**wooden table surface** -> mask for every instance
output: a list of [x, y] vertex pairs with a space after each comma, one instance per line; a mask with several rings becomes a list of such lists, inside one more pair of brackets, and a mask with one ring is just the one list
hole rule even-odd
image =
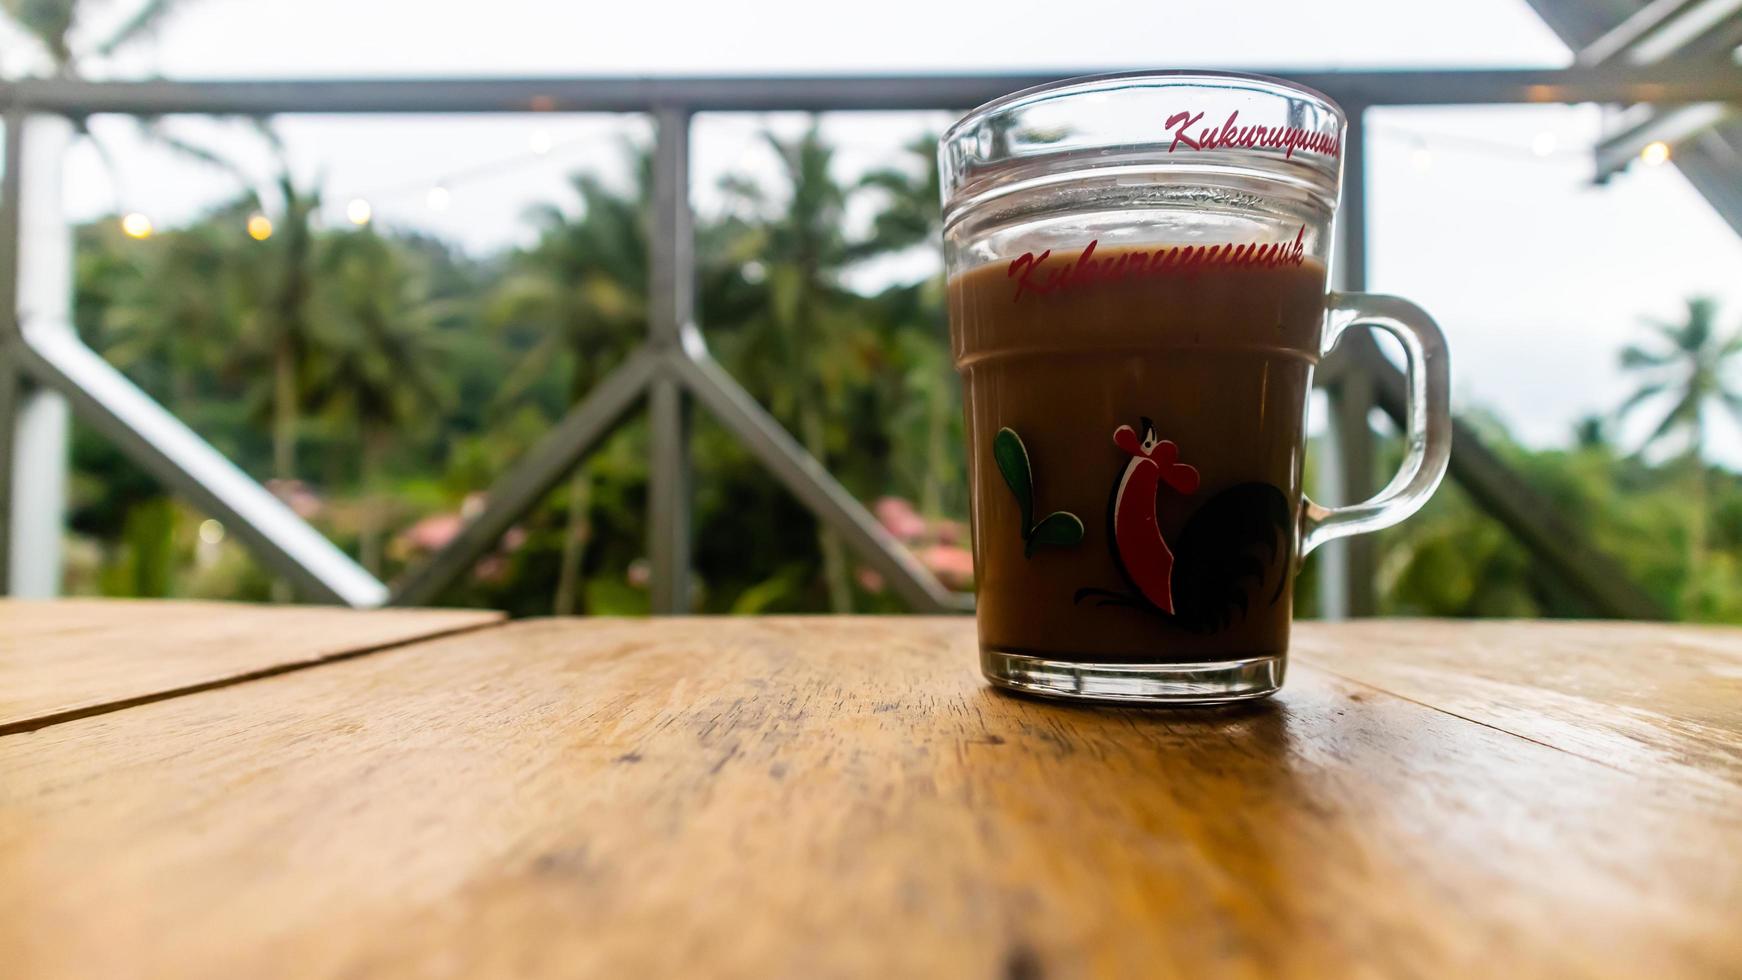
[[[0, 972], [8, 977], [833, 976], [1739, 976], [1742, 962], [1742, 631], [1658, 626], [1384, 621], [1302, 626], [1284, 693], [1253, 707], [1206, 710], [1088, 709], [1004, 696], [979, 680], [969, 619], [522, 620], [222, 684], [0, 736]], [[152, 609], [139, 619], [140, 644], [176, 657], [223, 638], [207, 606], [187, 618]], [[124, 672], [137, 660], [94, 659], [80, 634], [36, 630], [31, 642], [66, 654], [65, 689], [90, 691], [89, 663]], [[0, 642], [15, 645], [23, 632], [11, 605], [0, 606]], [[283, 611], [229, 609], [241, 629]]]

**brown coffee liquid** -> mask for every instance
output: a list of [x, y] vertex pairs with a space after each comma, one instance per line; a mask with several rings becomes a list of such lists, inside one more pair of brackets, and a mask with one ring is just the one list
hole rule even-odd
[[[1095, 248], [1092, 259], [1106, 272], [1125, 264], [1140, 274], [1057, 277], [1082, 251], [1060, 249], [1019, 278], [1008, 261], [989, 264], [951, 278], [949, 296], [954, 352], [965, 383], [978, 624], [982, 646], [1058, 660], [1124, 662], [1197, 662], [1284, 653], [1288, 642], [1306, 403], [1320, 345], [1326, 272], [1318, 262], [1157, 269], [1143, 260], [1155, 247]], [[995, 459], [995, 438], [1006, 427], [1022, 441], [1032, 470], [1031, 527], [1056, 510], [1079, 516], [1084, 532], [1075, 544], [1026, 540], [1021, 505]]]

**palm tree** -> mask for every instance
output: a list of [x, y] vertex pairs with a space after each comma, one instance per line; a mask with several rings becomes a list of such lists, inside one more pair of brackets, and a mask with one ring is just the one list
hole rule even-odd
[[1677, 434], [1683, 437], [1688, 455], [1703, 460], [1708, 412], [1721, 408], [1742, 420], [1742, 389], [1732, 388], [1726, 376], [1742, 351], [1742, 331], [1722, 332], [1716, 326], [1717, 304], [1710, 298], [1688, 299], [1686, 319], [1679, 323], [1651, 321], [1650, 325], [1663, 343], [1653, 349], [1631, 344], [1621, 352], [1621, 367], [1641, 375], [1642, 383], [1616, 411], [1622, 418], [1647, 402], [1669, 400], [1670, 406], [1641, 447], [1641, 451]]
[[56, 78], [78, 78], [84, 63], [94, 57], [108, 57], [124, 47], [153, 33], [180, 4], [177, 0], [145, 0], [117, 27], [88, 48], [74, 51], [71, 35], [83, 12], [96, 4], [77, 0], [0, 0], [0, 9], [25, 33], [35, 39], [49, 59]]
[[80, 269], [80, 279], [108, 282], [114, 291], [103, 304], [101, 320], [77, 319], [101, 355], [169, 406], [179, 417], [188, 418], [202, 400], [201, 382], [214, 374], [225, 350], [238, 331], [245, 300], [237, 283], [239, 266], [247, 257], [244, 246], [253, 245], [237, 234], [234, 220], [221, 215], [162, 232], [147, 241], [116, 243], [122, 234], [112, 221], [88, 228], [84, 234], [102, 237], [104, 247], [78, 251], [78, 263], [106, 263], [124, 266], [105, 275], [101, 271]]
[[[730, 199], [746, 212], [731, 220], [746, 238], [738, 244], [743, 251], [758, 255], [764, 267], [765, 306], [750, 317], [751, 345], [755, 351], [740, 373], [750, 388], [766, 393], [772, 414], [796, 428], [800, 443], [828, 469], [833, 449], [846, 447], [840, 426], [831, 431], [829, 420], [844, 415], [844, 398], [861, 378], [876, 339], [868, 330], [859, 299], [839, 284], [841, 270], [879, 248], [877, 242], [852, 240], [845, 233], [847, 204], [854, 189], [835, 180], [831, 172], [834, 151], [823, 140], [815, 117], [799, 138], [787, 141], [771, 133], [764, 136], [780, 161], [790, 195], [781, 205], [772, 205], [759, 185], [732, 177], [721, 182]], [[840, 538], [826, 527], [818, 527], [818, 544], [830, 606], [835, 613], [852, 611], [853, 596], [849, 564]]]
[[873, 244], [880, 250], [894, 250], [925, 243], [941, 253], [942, 214], [940, 209], [941, 177], [937, 167], [937, 136], [926, 132], [908, 142], [902, 149], [917, 165], [917, 175], [912, 168], [891, 167], [870, 172], [861, 179], [861, 186], [883, 191], [887, 198], [873, 222]]
[[[308, 291], [307, 277], [294, 271], [306, 265], [311, 251], [308, 219], [313, 210], [309, 195], [299, 195], [290, 179], [282, 145], [263, 119], [255, 122], [279, 155], [286, 212], [278, 225], [284, 233], [275, 252], [283, 259], [273, 301], [263, 305], [270, 326], [284, 341], [274, 363], [274, 468], [276, 477], [289, 478], [294, 467], [295, 371], [285, 363], [297, 356], [297, 321]], [[89, 60], [112, 56], [123, 48], [155, 33], [188, 0], [144, 0], [117, 26], [90, 46], [74, 49], [73, 34], [87, 10], [96, 5], [92, 0], [0, 0], [0, 10], [38, 44], [49, 60], [54, 78], [78, 78]], [[176, 236], [175, 246], [160, 253], [164, 268], [146, 284], [150, 291], [166, 293], [179, 316], [155, 319], [175, 332], [169, 337], [172, 402], [186, 395], [191, 372], [183, 370], [190, 362], [203, 362], [207, 337], [198, 335], [213, 317], [211, 297], [219, 280], [215, 275], [223, 248], [210, 240], [210, 227]], [[160, 118], [140, 117], [138, 121], [146, 138], [225, 171], [244, 187], [244, 198], [234, 209], [258, 207], [259, 199], [243, 173], [227, 158], [166, 131]], [[98, 140], [89, 140], [112, 177], [116, 169], [111, 157]], [[84, 137], [92, 136], [84, 119], [74, 119], [75, 130]], [[201, 285], [188, 290], [188, 281]]]
[[932, 252], [938, 271], [908, 292], [899, 304], [883, 304], [893, 329], [894, 359], [904, 366], [900, 397], [893, 413], [895, 423], [919, 433], [919, 442], [926, 447], [916, 478], [920, 513], [934, 519], [945, 516], [944, 496], [955, 496], [961, 440], [960, 385], [949, 356], [942, 252], [941, 179], [936, 160], [937, 136], [926, 132], [904, 146], [911, 166], [882, 169], [866, 174], [860, 184], [883, 194], [884, 204], [874, 219], [871, 244], [880, 251], [895, 251], [920, 245]]
[[315, 377], [309, 399], [342, 422], [357, 426], [360, 480], [365, 494], [359, 537], [360, 559], [370, 573], [380, 574], [384, 518], [381, 495], [384, 458], [395, 437], [437, 412], [443, 405], [434, 359], [432, 307], [423, 289], [389, 241], [367, 228], [327, 239], [319, 257], [320, 347], [313, 366]]
[[1728, 375], [1742, 358], [1742, 331], [1722, 332], [1716, 325], [1717, 303], [1709, 298], [1688, 299], [1686, 319], [1678, 323], [1651, 320], [1657, 346], [1628, 345], [1621, 353], [1621, 367], [1640, 376], [1640, 384], [1618, 409], [1617, 417], [1624, 417], [1647, 403], [1668, 403], [1668, 407], [1640, 448], [1641, 453], [1666, 439], [1680, 436], [1693, 480], [1694, 505], [1689, 547], [1690, 567], [1696, 580], [1703, 562], [1708, 474], [1704, 463], [1707, 428], [1712, 412], [1723, 411], [1742, 422], [1742, 389], [1733, 387]]
[[[490, 305], [486, 317], [500, 329], [532, 326], [538, 338], [503, 383], [504, 399], [519, 399], [558, 361], [568, 360], [567, 402], [577, 404], [647, 333], [648, 221], [652, 200], [652, 157], [644, 148], [631, 148], [635, 181], [631, 194], [619, 194], [592, 175], [576, 175], [571, 181], [582, 205], [577, 215], [551, 205], [539, 206], [531, 216], [541, 229], [538, 243], [520, 255]], [[574, 470], [568, 485], [567, 519], [552, 609], [559, 616], [580, 611], [580, 578], [589, 537], [593, 486], [588, 460]]]
[[277, 181], [281, 206], [271, 218], [274, 227], [270, 239], [257, 244], [261, 260], [249, 264], [252, 303], [236, 353], [238, 365], [271, 377], [270, 392], [263, 401], [270, 420], [273, 477], [289, 481], [297, 476], [297, 450], [304, 392], [309, 382], [309, 361], [318, 344], [311, 305], [315, 290], [315, 238], [311, 220], [320, 206], [318, 190], [298, 187], [285, 166]]
[[1593, 451], [1607, 451], [1610, 447], [1610, 431], [1609, 420], [1600, 414], [1592, 413], [1583, 416], [1575, 421], [1573, 428], [1574, 446], [1580, 450]]

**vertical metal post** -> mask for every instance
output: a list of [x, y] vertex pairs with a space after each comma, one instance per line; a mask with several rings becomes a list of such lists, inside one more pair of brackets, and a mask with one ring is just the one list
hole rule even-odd
[[0, 241], [0, 595], [11, 594], [10, 557], [12, 553], [13, 447], [18, 405], [22, 392], [21, 348], [17, 318], [17, 260], [19, 241], [19, 220], [18, 203], [21, 197], [22, 169], [23, 113], [15, 108], [4, 113], [4, 156], [0, 160]]
[[[695, 279], [693, 230], [689, 194], [689, 111], [668, 106], [656, 112], [657, 133], [654, 157], [654, 200], [649, 239], [650, 259], [649, 344], [665, 359], [679, 357], [684, 330], [693, 323]], [[649, 500], [649, 551], [651, 566], [651, 609], [656, 614], [680, 614], [690, 611], [691, 494], [688, 432], [689, 398], [674, 372], [662, 370], [655, 376], [650, 389], [651, 450]]]
[[650, 550], [653, 566], [651, 604], [653, 614], [676, 615], [690, 612], [690, 521], [689, 408], [687, 392], [671, 377], [660, 376], [653, 382], [650, 392], [650, 424], [654, 433], [650, 477]]
[[[0, 228], [3, 291], [0, 295], [0, 346], [6, 351], [2, 370], [10, 374], [0, 393], [0, 422], [7, 434], [0, 442], [0, 502], [4, 502], [4, 592], [18, 597], [52, 597], [60, 592], [65, 517], [70, 415], [65, 398], [23, 376], [22, 329], [36, 323], [47, 329], [69, 330], [72, 287], [72, 236], [61, 210], [61, 175], [64, 153], [72, 135], [71, 123], [62, 117], [28, 116], [14, 109], [6, 118], [5, 212]], [[22, 193], [27, 180], [32, 194]]]
[[[1363, 331], [1349, 334], [1339, 348], [1340, 370], [1334, 370], [1335, 380], [1328, 388], [1330, 458], [1322, 470], [1328, 478], [1320, 492], [1340, 502], [1363, 501], [1377, 491], [1373, 435], [1369, 419], [1375, 403], [1373, 380], [1360, 366], [1359, 348], [1372, 345], [1372, 338]], [[1344, 149], [1345, 172], [1336, 246], [1337, 289], [1358, 292], [1366, 288], [1368, 215], [1364, 106], [1351, 105]], [[1376, 551], [1371, 534], [1333, 541], [1321, 549], [1320, 604], [1325, 619], [1371, 616], [1376, 612]]]
[[0, 340], [0, 596], [11, 594], [10, 557], [12, 553], [12, 510], [14, 474], [13, 469], [14, 435], [17, 426], [18, 410], [24, 379], [16, 364], [17, 349], [5, 340]]

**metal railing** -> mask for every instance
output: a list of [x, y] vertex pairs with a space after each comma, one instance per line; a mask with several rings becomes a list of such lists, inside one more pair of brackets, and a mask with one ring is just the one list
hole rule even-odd
[[[99, 83], [50, 79], [0, 84], [6, 152], [0, 230], [0, 308], [14, 312], [0, 319], [0, 568], [0, 592], [24, 595], [56, 592], [64, 501], [68, 407], [168, 487], [233, 528], [259, 559], [308, 598], [360, 606], [428, 603], [458, 578], [646, 397], [652, 423], [648, 549], [654, 612], [687, 612], [691, 525], [688, 422], [694, 405], [709, 412], [916, 610], [967, 609], [970, 601], [947, 590], [713, 360], [694, 316], [694, 262], [688, 174], [691, 117], [701, 111], [815, 111], [960, 109], [1064, 74], [764, 78], [570, 78]], [[640, 347], [489, 489], [487, 504], [446, 547], [389, 590], [82, 343], [71, 320], [71, 235], [58, 204], [61, 159], [74, 119], [94, 114], [522, 113], [531, 111], [648, 113], [656, 120], [649, 332]], [[1575, 102], [1742, 105], [1742, 67], [1718, 64], [1662, 64], [1537, 70], [1272, 72], [1323, 91], [1348, 109], [1347, 171], [1336, 266], [1342, 289], [1362, 289], [1367, 276], [1367, 193], [1364, 112], [1370, 107]], [[1656, 606], [1571, 528], [1542, 534], [1530, 515], [1548, 509], [1462, 430], [1452, 475], [1604, 615], [1650, 616]], [[1354, 499], [1375, 489], [1370, 409], [1401, 410], [1388, 400], [1398, 378], [1370, 341], [1355, 344], [1320, 377], [1331, 397], [1337, 495]], [[1372, 612], [1372, 543], [1359, 537], [1327, 548], [1327, 614], [1335, 616]]]

